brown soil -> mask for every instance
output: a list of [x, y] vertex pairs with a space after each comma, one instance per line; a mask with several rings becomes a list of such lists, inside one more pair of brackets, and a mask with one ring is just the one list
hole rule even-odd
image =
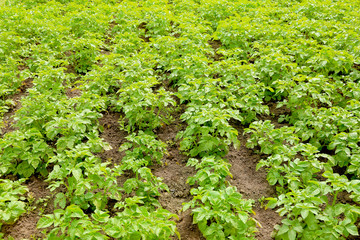
[[81, 90], [80, 90], [76, 88], [69, 88], [65, 91], [67, 92], [65, 93], [68, 98], [72, 98], [77, 97], [81, 95]]
[[43, 236], [42, 235], [41, 233], [36, 227], [37, 222], [40, 218], [38, 211], [32, 211], [22, 216], [15, 224], [11, 225], [3, 225], [2, 228], [2, 233], [4, 233], [5, 239], [7, 239], [11, 236], [12, 237], [16, 240], [29, 239], [36, 239]]
[[[233, 179], [230, 179], [230, 183], [238, 188], [238, 191], [242, 194], [244, 198], [251, 199], [258, 199], [264, 196], [270, 196], [275, 193], [275, 188], [271, 187], [268, 183], [266, 179], [266, 173], [264, 169], [260, 169], [256, 172], [256, 165], [260, 159], [259, 155], [254, 153], [243, 145], [238, 149], [231, 148], [227, 156], [226, 157], [231, 165], [231, 171], [233, 175]], [[245, 144], [245, 140], [241, 143]]]
[[35, 198], [35, 200], [39, 200], [41, 198], [45, 198], [49, 196], [50, 196], [50, 190], [47, 188], [49, 184], [42, 179], [37, 178], [39, 177], [33, 176], [28, 180], [27, 186], [29, 190], [29, 194]]
[[[256, 170], [256, 166], [261, 158], [261, 155], [256, 154], [252, 149], [247, 149], [245, 145], [249, 136], [250, 135], [244, 134], [244, 127], [238, 122], [233, 122], [232, 125], [238, 132], [241, 145], [239, 149], [231, 148], [227, 156], [226, 157], [231, 165], [232, 165], [231, 170], [233, 177], [230, 181], [231, 184], [237, 187], [239, 192], [243, 195], [243, 198], [256, 200], [253, 209], [256, 215], [252, 216], [260, 223], [261, 227], [255, 238], [261, 240], [270, 240], [275, 225], [280, 224], [282, 219], [276, 211], [272, 209], [266, 209], [261, 206], [260, 198], [265, 197], [276, 197], [276, 190], [274, 186], [270, 186], [266, 178], [267, 174], [265, 169]], [[286, 123], [279, 123], [278, 119], [280, 115], [289, 114], [290, 110], [284, 107], [276, 108], [277, 103], [269, 102], [268, 105], [270, 111], [270, 115], [262, 115], [258, 116], [258, 120], [270, 120], [273, 125], [277, 128], [289, 125]]]
[[111, 150], [100, 152], [102, 153], [96, 154], [105, 162], [119, 163], [125, 154], [124, 152], [119, 152], [118, 150], [120, 146], [126, 139], [127, 133], [119, 129], [119, 122], [120, 114], [115, 112], [104, 112], [103, 117], [99, 119], [99, 125], [103, 128], [103, 132], [99, 136], [104, 139], [105, 142], [109, 143], [112, 148]]
[[214, 50], [214, 54], [213, 59], [214, 61], [218, 61], [222, 59], [224, 56], [221, 54], [217, 53], [217, 51], [222, 45], [221, 41], [219, 40], [209, 40], [208, 43], [213, 49]]
[[104, 55], [108, 55], [112, 54], [112, 52], [106, 49], [101, 49], [100, 53]]
[[163, 159], [165, 163], [163, 167], [153, 170], [154, 175], [163, 178], [163, 182], [169, 186], [169, 192], [162, 193], [159, 199], [160, 204], [166, 209], [173, 213], [177, 214], [179, 216], [179, 220], [176, 220], [178, 230], [180, 234], [182, 239], [196, 240], [200, 239], [204, 239], [197, 226], [192, 223], [191, 211], [181, 212], [182, 204], [191, 200], [192, 196], [190, 194], [190, 186], [186, 182], [187, 178], [195, 174], [194, 168], [187, 167], [182, 163], [186, 156], [181, 155], [176, 148], [172, 148], [168, 151], [170, 152], [170, 157]]
[[[77, 73], [74, 66], [72, 65], [66, 65], [65, 68], [66, 68], [65, 73], [69, 74], [73, 74], [77, 75]], [[70, 57], [71, 53], [70, 51], [67, 55], [67, 53], [64, 55], [68, 56], [69, 55]]]
[[[168, 155], [163, 160], [163, 166], [155, 169], [152, 171], [155, 176], [163, 178], [163, 182], [169, 187], [169, 192], [164, 193], [159, 197], [159, 201], [163, 207], [171, 212], [177, 214], [180, 219], [176, 221], [178, 230], [182, 239], [195, 240], [204, 239], [197, 226], [192, 221], [191, 210], [185, 211], [186, 212], [181, 211], [183, 203], [190, 201], [192, 197], [190, 193], [191, 186], [186, 183], [187, 179], [191, 176], [195, 175], [195, 169], [187, 166], [186, 167], [187, 157], [179, 152], [179, 143], [176, 139], [176, 135], [183, 126], [176, 117], [176, 121], [169, 125], [161, 128], [156, 131], [156, 133], [160, 140], [168, 143]], [[177, 240], [177, 237], [172, 238]]]
[[[241, 123], [237, 121], [231, 121], [231, 125], [238, 131], [238, 138], [241, 144], [241, 145], [238, 149], [230, 148], [229, 152], [225, 158], [228, 159], [230, 164], [232, 165], [230, 170], [233, 176], [233, 178], [229, 180], [231, 184], [237, 187], [238, 191], [242, 194], [244, 199], [251, 199], [255, 200], [253, 210], [256, 214], [252, 217], [257, 220], [261, 227], [257, 226], [259, 231], [256, 235], [256, 239], [261, 240], [271, 240], [271, 235], [275, 225], [280, 224], [282, 219], [274, 209], [266, 209], [261, 206], [261, 199], [264, 197], [276, 197], [276, 188], [270, 185], [266, 179], [267, 173], [265, 169], [256, 170], [256, 166], [263, 156], [255, 153], [253, 150], [246, 148], [246, 143], [250, 135], [244, 133], [245, 126], [241, 125]], [[270, 116], [265, 115], [261, 116], [261, 120], [269, 120], [277, 127], [285, 126], [287, 124], [281, 124], [277, 122], [278, 116], [285, 110], [281, 110], [281, 113], [274, 113], [274, 109], [276, 109], [276, 104], [270, 104], [269, 107], [271, 113]]]
[[238, 190], [243, 196], [246, 199], [255, 199], [255, 204], [252, 210], [257, 214], [253, 216], [262, 226], [257, 228], [259, 231], [255, 237], [259, 240], [267, 240], [271, 239], [271, 234], [276, 224], [280, 224], [282, 218], [274, 210], [262, 208], [259, 199], [263, 197], [270, 197], [275, 195], [275, 188], [269, 185], [266, 179], [266, 172], [263, 168], [256, 171], [256, 165], [261, 157], [245, 147], [246, 138], [242, 136], [242, 132], [240, 132], [241, 147], [238, 149], [231, 148], [227, 156], [226, 157], [231, 165], [231, 172], [233, 176], [230, 180], [231, 185], [236, 186]]
[[222, 44], [220, 40], [209, 40], [208, 43], [215, 51], [222, 46]]

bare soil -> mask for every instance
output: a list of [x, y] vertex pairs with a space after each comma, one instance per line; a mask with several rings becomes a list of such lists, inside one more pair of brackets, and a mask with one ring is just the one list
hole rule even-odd
[[263, 169], [256, 170], [256, 165], [262, 156], [255, 154], [252, 150], [245, 148], [246, 136], [243, 136], [243, 132], [240, 128], [239, 133], [241, 143], [241, 147], [238, 149], [231, 148], [227, 156], [226, 157], [231, 165], [232, 165], [230, 170], [233, 176], [230, 182], [232, 185], [237, 187], [238, 191], [242, 194], [244, 199], [254, 199], [255, 203], [253, 209], [256, 215], [251, 216], [258, 221], [261, 227], [258, 227], [259, 231], [256, 235], [256, 239], [261, 240], [271, 240], [271, 234], [276, 224], [280, 224], [282, 218], [274, 210], [270, 209], [265, 210], [261, 205], [261, 197], [272, 197], [276, 194], [275, 187], [269, 185], [266, 176], [266, 171]]
[[68, 98], [72, 98], [77, 97], [81, 95], [81, 90], [80, 90], [76, 88], [68, 88], [65, 93]]
[[118, 150], [122, 143], [126, 141], [125, 137], [128, 135], [125, 131], [122, 131], [118, 128], [120, 127], [118, 122], [121, 114], [114, 112], [104, 112], [103, 117], [99, 119], [99, 124], [103, 130], [100, 136], [105, 142], [109, 143], [112, 148], [111, 150], [100, 152], [97, 156], [101, 158], [105, 162], [119, 163], [125, 154], [124, 152], [119, 152]]
[[176, 139], [176, 134], [186, 126], [180, 123], [178, 118], [171, 125], [160, 128], [157, 132], [157, 136], [164, 142], [168, 142], [168, 155], [163, 159], [164, 165], [153, 170], [154, 175], [163, 178], [164, 183], [168, 185], [170, 191], [162, 194], [159, 199], [162, 206], [169, 211], [178, 215], [177, 226], [182, 239], [197, 240], [204, 239], [196, 224], [193, 224], [190, 210], [184, 212], [181, 210], [184, 203], [190, 201], [192, 197], [190, 194], [191, 187], [186, 182], [189, 177], [195, 175], [195, 169], [187, 166], [186, 167], [187, 157], [179, 152], [179, 143]]
[[214, 50], [214, 54], [212, 58], [213, 58], [214, 61], [218, 61], [220, 60], [225, 56], [221, 55], [223, 54], [217, 53], [217, 51], [222, 45], [222, 44], [220, 40], [209, 40], [208, 43], [213, 49]]

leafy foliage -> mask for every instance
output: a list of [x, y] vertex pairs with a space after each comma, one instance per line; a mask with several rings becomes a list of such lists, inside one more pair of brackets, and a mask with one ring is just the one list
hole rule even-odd
[[[238, 134], [242, 132], [240, 124], [244, 125], [248, 139], [246, 146], [263, 156], [256, 167], [266, 168], [269, 184], [276, 187], [278, 195], [268, 199], [267, 207], [275, 208], [283, 218], [282, 225], [275, 228], [275, 239], [346, 239], [358, 235], [360, 158], [359, 131], [360, 107], [360, 47], [358, 1], [308, 1], [154, 0], [142, 1], [86, 0], [29, 1], [9, 0], [0, 5], [0, 33], [0, 118], [7, 117], [0, 127], [13, 123], [0, 138], [0, 176], [5, 180], [10, 173], [22, 181], [1, 180], [3, 223], [12, 224], [25, 210], [23, 180], [40, 173], [55, 194], [55, 212], [43, 216], [38, 223], [38, 228], [46, 228], [46, 239], [168, 239], [178, 234], [174, 220], [177, 216], [162, 208], [158, 198], [168, 188], [161, 179], [153, 174], [150, 167], [162, 165], [162, 160], [167, 154], [167, 146], [156, 133], [170, 123], [183, 124], [177, 134], [181, 152], [190, 157], [187, 165], [195, 168], [196, 173], [188, 179], [193, 199], [184, 204], [184, 210], [191, 208], [193, 219], [206, 239], [254, 239], [256, 221], [251, 217], [253, 200], [245, 200], [229, 182], [231, 165], [225, 159], [230, 147], [240, 148]], [[107, 111], [118, 112], [120, 128], [128, 134], [121, 143], [122, 159], [103, 159], [101, 153], [112, 148], [101, 136], [102, 127], [98, 120]], [[278, 118], [280, 125], [268, 120], [268, 114], [273, 119]], [[283, 112], [279, 117], [273, 104]], [[340, 201], [340, 195], [346, 195], [349, 199]]]

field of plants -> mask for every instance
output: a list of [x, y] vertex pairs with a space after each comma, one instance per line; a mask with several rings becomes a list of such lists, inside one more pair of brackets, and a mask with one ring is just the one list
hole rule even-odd
[[262, 240], [334, 240], [359, 239], [360, 217], [360, 0], [58, 0], [0, 0], [0, 239], [99, 240], [111, 239], [138, 240], [182, 239], [189, 240], [255, 239]]

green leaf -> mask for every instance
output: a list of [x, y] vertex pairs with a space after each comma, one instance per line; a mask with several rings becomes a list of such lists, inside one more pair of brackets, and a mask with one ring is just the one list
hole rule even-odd
[[247, 221], [249, 216], [244, 212], [240, 212], [239, 211], [238, 216], [243, 223], [246, 224]]
[[53, 223], [53, 219], [47, 217], [43, 217], [41, 218], [40, 218], [37, 224], [37, 228], [45, 228], [50, 227]]
[[74, 169], [72, 169], [72, 173], [75, 179], [79, 182], [81, 180], [82, 176], [82, 170], [78, 168]]
[[346, 225], [345, 229], [346, 227], [346, 229], [349, 233], [350, 234], [354, 236], [358, 236], [359, 234], [358, 235], [358, 230], [356, 226], [353, 224], [348, 224], [350, 225]]
[[128, 194], [134, 190], [132, 189], [134, 189], [138, 186], [137, 179], [133, 178], [127, 180], [126, 181], [123, 186], [124, 189], [127, 194], [128, 192]]
[[303, 219], [306, 219], [307, 215], [308, 217], [309, 211], [308, 209], [302, 209], [301, 211], [301, 215]]
[[55, 208], [57, 204], [61, 207], [60, 208], [64, 209], [66, 205], [66, 197], [64, 193], [57, 193], [54, 202]]
[[357, 132], [352, 132], [350, 133], [349, 134], [349, 138], [352, 140], [359, 140], [359, 137]]
[[296, 239], [296, 235], [297, 235], [295, 230], [292, 229], [288, 231], [288, 236], [289, 240], [295, 240]]
[[80, 207], [76, 205], [73, 204], [73, 205], [68, 206], [66, 209], [66, 213], [70, 213], [70, 215], [68, 216], [75, 218], [81, 218], [85, 215], [84, 214]]
[[318, 224], [318, 220], [316, 218], [313, 213], [309, 213], [306, 219], [305, 218], [305, 222], [310, 230], [315, 230], [319, 228]]
[[288, 233], [289, 229], [290, 228], [286, 225], [282, 225], [279, 230], [277, 234], [279, 236], [280, 235], [284, 235], [282, 234]]
[[183, 204], [183, 207], [182, 211], [185, 211], [191, 207], [192, 203], [191, 202], [187, 202]]
[[268, 202], [266, 206], [268, 208], [275, 208], [277, 205], [277, 199], [275, 198], [267, 198], [265, 199], [269, 201]]
[[24, 161], [20, 163], [17, 167], [17, 173], [25, 177], [26, 178], [30, 177], [34, 172], [36, 170], [26, 161]]
[[97, 209], [96, 209], [94, 213], [92, 215], [93, 219], [97, 221], [102, 223], [107, 222], [109, 218], [109, 214], [107, 212], [101, 211]]

